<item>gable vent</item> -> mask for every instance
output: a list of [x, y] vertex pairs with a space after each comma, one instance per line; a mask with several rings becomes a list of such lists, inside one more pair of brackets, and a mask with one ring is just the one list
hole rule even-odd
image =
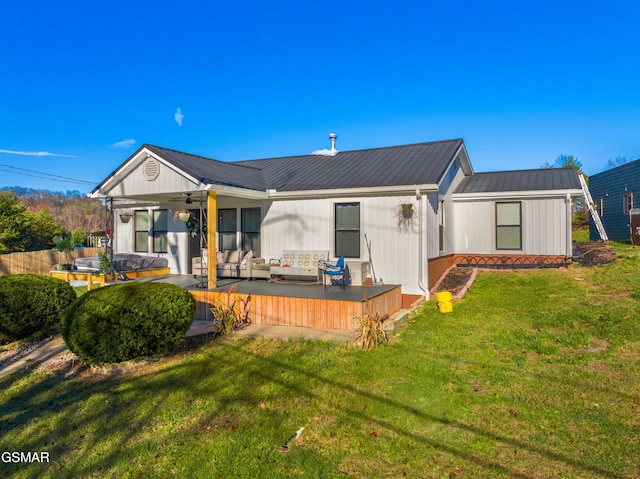
[[143, 166], [143, 174], [144, 178], [148, 181], [154, 181], [159, 175], [160, 169], [160, 165], [158, 161], [152, 158], [146, 160]]

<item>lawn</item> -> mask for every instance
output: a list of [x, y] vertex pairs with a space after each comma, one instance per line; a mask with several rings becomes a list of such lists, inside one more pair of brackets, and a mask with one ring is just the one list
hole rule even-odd
[[637, 248], [616, 243], [618, 262], [593, 268], [548, 269], [480, 274], [462, 301], [454, 302], [454, 313], [440, 315], [432, 301], [410, 318], [382, 348], [367, 352], [328, 342], [250, 340], [237, 338], [216, 339], [179, 352], [124, 377], [102, 377], [72, 366], [55, 372], [32, 370], [0, 380], [0, 451], [47, 451], [50, 463], [14, 464], [0, 462], [0, 477], [39, 477], [322, 478], [345, 477], [376, 478], [506, 477], [527, 478], [640, 478], [640, 255]]

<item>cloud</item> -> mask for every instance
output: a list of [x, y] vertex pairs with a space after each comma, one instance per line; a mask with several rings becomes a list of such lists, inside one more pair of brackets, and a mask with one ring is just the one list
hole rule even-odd
[[174, 115], [174, 118], [177, 124], [178, 124], [181, 128], [183, 120], [184, 116], [181, 112], [181, 108], [178, 107], [177, 110]]
[[129, 148], [135, 145], [137, 140], [133, 139], [125, 139], [123, 140], [115, 143], [111, 145], [111, 148], [124, 149]]
[[20, 151], [12, 150], [0, 149], [0, 153], [4, 154], [8, 154], [24, 156], [48, 157], [50, 156], [57, 157], [63, 157], [78, 158], [74, 155], [58, 154], [44, 151]]

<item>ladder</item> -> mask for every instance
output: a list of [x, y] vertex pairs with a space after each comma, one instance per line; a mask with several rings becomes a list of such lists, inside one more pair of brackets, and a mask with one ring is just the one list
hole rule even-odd
[[578, 175], [583, 192], [585, 200], [588, 206], [590, 213], [600, 237], [603, 241], [608, 242], [608, 237], [605, 230], [600, 217], [594, 205], [592, 197], [590, 193], [583, 174], [579, 173]]

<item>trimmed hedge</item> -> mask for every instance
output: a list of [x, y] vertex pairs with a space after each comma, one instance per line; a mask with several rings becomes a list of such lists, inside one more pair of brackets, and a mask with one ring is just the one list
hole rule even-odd
[[65, 309], [77, 298], [77, 294], [69, 284], [62, 280], [48, 276], [35, 274], [16, 274], [12, 275], [0, 276], [0, 339], [12, 341], [24, 338], [39, 331], [43, 331], [59, 322]]
[[189, 329], [194, 319], [196, 304], [195, 300], [189, 292], [177, 286], [164, 283], [123, 283], [90, 291], [76, 300], [66, 311], [61, 322], [61, 331], [68, 348], [83, 361], [91, 365], [120, 362], [164, 353], [173, 348]]

